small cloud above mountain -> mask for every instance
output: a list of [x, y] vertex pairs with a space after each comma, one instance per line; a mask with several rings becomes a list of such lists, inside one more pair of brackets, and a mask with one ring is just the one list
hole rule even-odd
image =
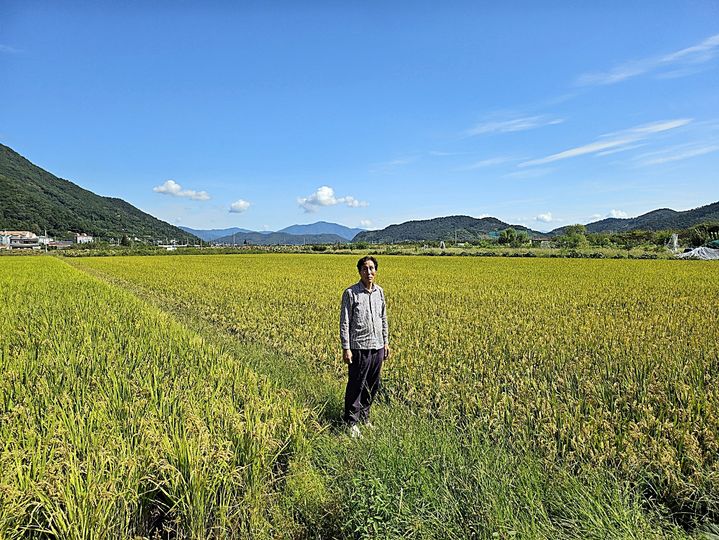
[[242, 199], [239, 199], [231, 204], [229, 211], [231, 213], [242, 213], [249, 209], [251, 203]]
[[551, 212], [547, 212], [538, 215], [535, 217], [535, 221], [537, 221], [545, 223], [550, 223], [554, 221], [557, 221], [557, 219], [553, 217]]
[[299, 197], [297, 200], [298, 204], [303, 208], [306, 213], [311, 213], [315, 212], [322, 207], [333, 206], [343, 204], [351, 208], [366, 207], [369, 203], [359, 200], [352, 196], [336, 197], [333, 187], [327, 186], [321, 186], [313, 193], [306, 197]]
[[154, 187], [153, 191], [157, 193], [183, 198], [188, 198], [192, 200], [205, 201], [210, 199], [209, 194], [205, 191], [186, 190], [182, 188], [182, 186], [173, 180], [167, 180], [162, 185]]

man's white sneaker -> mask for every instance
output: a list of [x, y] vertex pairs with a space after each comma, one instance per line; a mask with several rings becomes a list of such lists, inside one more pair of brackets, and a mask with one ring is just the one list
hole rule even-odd
[[348, 435], [352, 438], [360, 438], [363, 436], [362, 435], [358, 426], [357, 425], [353, 425], [348, 428]]

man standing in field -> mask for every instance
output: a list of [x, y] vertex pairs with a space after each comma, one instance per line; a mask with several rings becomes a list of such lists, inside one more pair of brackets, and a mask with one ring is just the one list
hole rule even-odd
[[343, 360], [348, 366], [348, 381], [345, 394], [345, 405], [343, 419], [346, 423], [351, 437], [361, 437], [358, 423], [371, 427], [369, 420], [370, 408], [379, 386], [381, 368], [384, 359], [389, 357], [388, 328], [384, 290], [374, 282], [378, 266], [377, 260], [371, 256], [365, 256], [358, 261], [357, 266], [361, 280], [343, 292], [340, 316], [340, 336], [343, 352]]

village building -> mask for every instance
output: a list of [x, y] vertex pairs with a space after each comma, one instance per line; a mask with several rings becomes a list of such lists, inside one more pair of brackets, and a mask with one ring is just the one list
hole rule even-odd
[[35, 233], [28, 231], [9, 231], [0, 231], [0, 249], [39, 249], [40, 245], [38, 237]]
[[80, 244], [92, 243], [94, 240], [93, 236], [89, 235], [85, 233], [76, 233], [75, 236], [75, 243]]

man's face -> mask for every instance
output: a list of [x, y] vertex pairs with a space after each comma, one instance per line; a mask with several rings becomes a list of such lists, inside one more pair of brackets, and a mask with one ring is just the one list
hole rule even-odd
[[365, 286], [365, 287], [369, 288], [373, 284], [376, 272], [376, 269], [373, 261], [369, 260], [364, 262], [360, 269], [360, 274], [361, 280]]

